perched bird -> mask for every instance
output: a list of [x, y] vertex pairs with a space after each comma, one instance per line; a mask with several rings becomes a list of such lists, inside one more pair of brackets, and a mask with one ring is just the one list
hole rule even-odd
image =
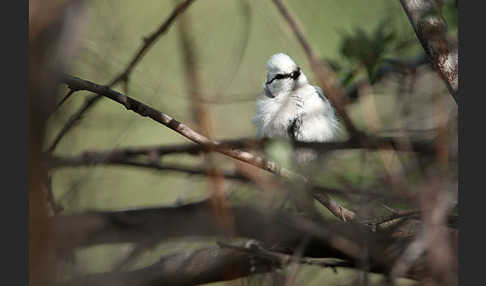
[[[258, 138], [283, 138], [300, 141], [313, 142], [323, 142], [332, 141], [337, 138], [339, 131], [338, 121], [333, 107], [325, 96], [320, 88], [309, 83], [307, 78], [300, 68], [287, 54], [278, 53], [270, 57], [267, 63], [267, 79], [263, 89], [263, 94], [257, 101], [257, 111], [253, 122], [258, 127]], [[309, 161], [316, 157], [314, 152], [303, 152], [296, 158], [300, 161]]]

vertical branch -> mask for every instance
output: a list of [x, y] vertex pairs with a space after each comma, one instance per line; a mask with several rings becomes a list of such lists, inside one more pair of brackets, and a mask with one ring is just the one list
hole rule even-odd
[[[214, 134], [213, 125], [210, 112], [208, 108], [203, 102], [202, 88], [200, 76], [197, 70], [197, 46], [195, 41], [191, 34], [191, 24], [189, 15], [187, 13], [181, 17], [178, 24], [180, 41], [183, 58], [184, 69], [187, 77], [187, 85], [192, 101], [192, 112], [194, 121], [197, 125], [200, 132], [209, 139], [214, 138]], [[204, 156], [208, 166], [208, 175], [212, 193], [211, 200], [218, 218], [220, 218], [223, 225], [230, 231], [232, 227], [232, 218], [227, 200], [225, 196], [224, 187], [224, 178], [222, 172], [218, 167], [213, 153], [208, 151]]]
[[433, 65], [446, 84], [449, 91], [457, 104], [458, 98], [458, 49], [449, 43], [447, 39], [447, 26], [444, 20], [440, 15], [439, 10], [439, 6], [436, 0], [400, 0], [401, 4], [407, 15], [420, 42]]
[[347, 104], [347, 99], [346, 92], [341, 85], [335, 73], [323, 62], [318, 60], [315, 52], [304, 35], [301, 27], [299, 27], [295, 18], [281, 0], [273, 0], [279, 11], [287, 22], [303, 48], [306, 54], [312, 70], [324, 92], [324, 93], [329, 99], [335, 107], [342, 118], [344, 123], [352, 138], [357, 138], [360, 134], [349, 117], [345, 109], [345, 105]]
[[51, 209], [53, 215], [56, 215], [64, 209], [56, 202], [56, 201], [52, 187], [52, 174], [49, 172], [48, 172], [45, 185], [47, 195], [47, 199]]
[[[388, 178], [394, 183], [400, 183], [405, 184], [404, 179], [404, 167], [397, 152], [392, 147], [390, 143], [381, 143], [377, 151], [378, 158], [380, 159], [383, 164], [384, 171]], [[360, 98], [365, 99], [362, 105], [366, 110], [364, 113], [364, 122], [368, 125], [367, 129], [371, 130], [374, 133], [378, 132], [382, 127], [382, 123], [378, 115], [378, 112], [374, 97], [372, 96], [371, 85], [367, 78], [361, 83], [359, 90]], [[405, 144], [405, 146], [410, 146], [410, 145], [406, 137], [401, 144]]]
[[48, 189], [44, 188], [48, 175], [46, 167], [46, 159], [42, 153], [42, 144], [45, 139], [45, 133], [48, 117], [55, 106], [55, 96], [59, 79], [59, 74], [65, 71], [71, 60], [77, 56], [79, 35], [85, 22], [85, 2], [80, 0], [64, 1], [48, 1], [30, 0], [29, 5], [29, 76], [28, 80], [29, 146], [29, 181], [28, 201], [29, 261], [29, 285], [34, 286], [52, 285], [54, 275], [58, 269], [57, 250], [54, 246], [59, 242], [55, 237], [55, 229], [49, 217], [48, 198]]

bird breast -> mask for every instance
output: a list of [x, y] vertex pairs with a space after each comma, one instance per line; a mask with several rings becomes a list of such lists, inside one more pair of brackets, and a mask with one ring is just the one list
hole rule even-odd
[[290, 93], [282, 95], [277, 95], [274, 99], [263, 95], [257, 102], [257, 112], [254, 121], [258, 129], [258, 137], [278, 137], [289, 138], [289, 127], [298, 119], [299, 125], [293, 127], [298, 128], [296, 139], [302, 141], [327, 141], [333, 138], [335, 134], [337, 123], [329, 103], [321, 98], [313, 86], [307, 85]]

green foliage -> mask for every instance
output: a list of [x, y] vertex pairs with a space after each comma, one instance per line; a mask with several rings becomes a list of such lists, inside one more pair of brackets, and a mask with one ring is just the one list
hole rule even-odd
[[[392, 49], [396, 38], [396, 32], [390, 24], [388, 20], [382, 20], [375, 26], [374, 30], [368, 33], [360, 27], [355, 28], [354, 33], [343, 33], [340, 50], [341, 54], [352, 64], [364, 67], [369, 77], [373, 82], [374, 74], [387, 52]], [[351, 76], [347, 76], [346, 81], [350, 80]]]

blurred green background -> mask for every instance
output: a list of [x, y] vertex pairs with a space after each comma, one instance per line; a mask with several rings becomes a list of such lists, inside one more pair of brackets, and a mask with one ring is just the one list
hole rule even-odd
[[[303, 50], [272, 2], [268, 0], [231, 1], [227, 0], [197, 0], [186, 12], [192, 24], [191, 29], [197, 48], [197, 70], [202, 80], [202, 94], [212, 115], [216, 139], [255, 136], [256, 130], [251, 121], [254, 115], [256, 97], [260, 95], [265, 78], [266, 60], [277, 51], [287, 53], [301, 66], [308, 77], [314, 80]], [[208, 193], [205, 179], [174, 173], [161, 173], [130, 168], [99, 166], [95, 167], [59, 169], [53, 173], [53, 188], [56, 198], [68, 212], [90, 209], [117, 209], [167, 205], [199, 198]], [[107, 84], [124, 68], [142, 43], [142, 38], [155, 30], [167, 17], [175, 5], [175, 1], [160, 1], [101, 0], [88, 2], [89, 20], [81, 40], [81, 53], [71, 68], [70, 74], [101, 84]], [[352, 63], [341, 54], [342, 37], [353, 33], [359, 28], [366, 33], [372, 33], [384, 20], [388, 21], [385, 27], [393, 30], [397, 41], [414, 43], [404, 50], [386, 50], [386, 57], [404, 59], [413, 58], [421, 49], [399, 1], [379, 0], [352, 0], [342, 1], [288, 0], [284, 1], [295, 14], [319, 57], [340, 64], [339, 76], [343, 79]], [[120, 105], [103, 98], [62, 141], [56, 151], [56, 155], [75, 155], [86, 150], [104, 150], [128, 146], [142, 146], [188, 142], [185, 138], [153, 121], [126, 110]], [[177, 25], [177, 20], [167, 33], [150, 50], [131, 74], [128, 89], [128, 95], [168, 114], [192, 127], [197, 125], [192, 121], [190, 97], [186, 83]], [[108, 271], [131, 250], [131, 245], [110, 245], [90, 248], [77, 253], [72, 267], [81, 273]], [[313, 267], [302, 267], [297, 279], [297, 285], [321, 285], [326, 281], [334, 285], [344, 284], [357, 277], [344, 270], [335, 275], [332, 270]], [[90, 94], [85, 92], [77, 92], [51, 117], [47, 144], [49, 144], [68, 118]], [[140, 266], [155, 261], [160, 254], [176, 251], [177, 247], [189, 247], [176, 244], [165, 244], [146, 255], [136, 264]], [[394, 116], [393, 101], [388, 97], [378, 97], [379, 116], [385, 121]], [[162, 161], [202, 165], [202, 159], [188, 156], [165, 157]], [[358, 126], [363, 126], [360, 119], [363, 111], [357, 103], [348, 108]], [[232, 183], [230, 188], [250, 192], [247, 187]], [[351, 170], [361, 167], [351, 164], [344, 166]], [[124, 91], [121, 86], [115, 86], [117, 90]], [[377, 96], [386, 91], [378, 91]]]

